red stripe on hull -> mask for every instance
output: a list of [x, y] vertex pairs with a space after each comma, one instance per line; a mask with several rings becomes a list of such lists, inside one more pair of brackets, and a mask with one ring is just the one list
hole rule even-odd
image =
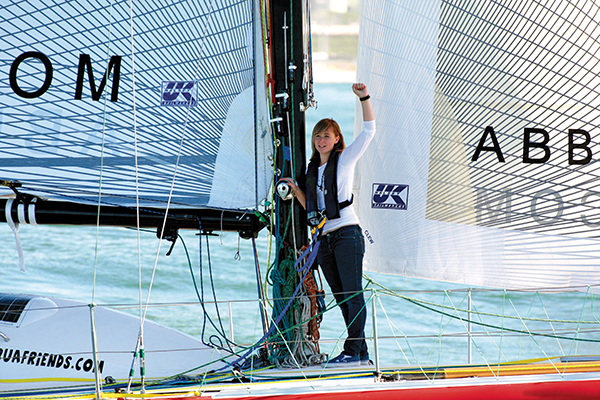
[[[494, 400], [532, 400], [536, 399], [551, 400], [578, 399], [576, 400], [600, 399], [600, 381], [596, 380], [580, 381], [546, 382], [478, 385], [445, 387], [397, 388], [386, 390], [378, 390], [345, 392], [341, 391], [288, 394], [275, 395], [275, 394], [234, 397], [228, 398], [234, 400], [305, 400], [309, 398], [313, 400], [349, 400], [353, 399], [362, 400]], [[201, 397], [170, 398], [188, 400], [192, 399], [205, 400], [212, 397], [206, 395]], [[226, 399], [226, 393], [221, 392], [219, 398]]]

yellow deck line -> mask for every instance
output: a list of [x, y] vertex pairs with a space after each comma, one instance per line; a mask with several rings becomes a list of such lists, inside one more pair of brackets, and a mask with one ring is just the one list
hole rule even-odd
[[458, 368], [449, 368], [437, 371], [443, 373], [445, 378], [456, 378], [478, 376], [482, 377], [503, 376], [528, 375], [556, 373], [600, 372], [600, 363], [596, 362], [573, 362], [569, 363], [558, 363], [554, 364], [550, 363], [521, 365], [503, 365], [497, 366], [491, 365], [488, 367]]
[[[578, 362], [560, 363], [555, 364], [549, 363], [527, 364], [510, 364], [470, 367], [432, 369], [428, 368], [395, 371], [391, 373], [400, 375], [409, 374], [434, 374], [439, 378], [452, 379], [470, 377], [487, 377], [550, 374], [593, 372], [600, 372], [600, 362]], [[202, 384], [202, 382], [192, 383], [186, 388], [171, 388], [150, 389], [145, 393], [127, 393], [103, 392], [100, 397], [109, 399], [124, 398], [140, 399], [149, 398], [178, 397], [198, 397], [207, 391], [217, 391], [239, 387], [245, 387], [249, 389], [265, 385], [279, 384], [284, 382], [291, 383], [307, 382], [349, 378], [358, 378], [372, 376], [371, 373], [365, 374], [351, 374], [305, 378], [273, 380], [243, 383]], [[23, 396], [16, 394], [7, 398], [14, 400], [19, 399], [35, 400], [48, 399], [92, 399], [96, 397], [94, 393], [70, 395], [66, 393]], [[89, 379], [59, 379], [67, 381], [89, 382]], [[12, 381], [44, 381], [36, 379], [28, 380], [9, 380]], [[10, 381], [5, 379], [0, 381], [5, 382]]]

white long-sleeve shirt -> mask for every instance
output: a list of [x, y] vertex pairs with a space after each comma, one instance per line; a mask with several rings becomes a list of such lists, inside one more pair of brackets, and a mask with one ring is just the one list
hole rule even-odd
[[[363, 121], [363, 129], [350, 145], [345, 148], [338, 157], [337, 178], [338, 202], [342, 202], [351, 199], [354, 177], [354, 172], [356, 164], [369, 145], [375, 134], [376, 128], [375, 120], [370, 121]], [[331, 232], [343, 226], [360, 224], [353, 205], [351, 205], [340, 210], [340, 218], [331, 220], [327, 220], [323, 228], [323, 233]], [[325, 209], [325, 201], [323, 192], [324, 172], [327, 163], [318, 167], [317, 186], [317, 205], [320, 211]]]

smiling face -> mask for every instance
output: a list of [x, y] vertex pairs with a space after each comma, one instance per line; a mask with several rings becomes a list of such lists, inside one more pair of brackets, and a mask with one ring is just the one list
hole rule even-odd
[[318, 153], [321, 155], [321, 159], [322, 161], [325, 155], [327, 160], [335, 145], [339, 142], [340, 138], [338, 135], [337, 137], [330, 126], [325, 131], [317, 133], [313, 137], [313, 145]]
[[321, 165], [326, 162], [333, 151], [342, 151], [345, 147], [345, 143], [338, 124], [332, 119], [327, 118], [320, 121], [314, 127], [312, 136], [311, 145], [313, 153], [310, 160], [319, 160]]

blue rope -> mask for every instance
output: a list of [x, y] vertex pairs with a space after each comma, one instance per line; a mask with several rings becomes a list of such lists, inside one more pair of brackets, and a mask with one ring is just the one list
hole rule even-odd
[[[313, 240], [310, 247], [312, 247], [312, 251], [303, 267], [297, 269], [297, 266], [303, 258], [299, 258], [295, 263], [295, 270], [303, 274], [302, 278], [300, 281], [286, 305], [265, 334], [241, 356], [237, 359], [229, 364], [229, 366], [239, 366], [240, 362], [245, 361], [248, 356], [257, 348], [265, 342], [267, 338], [269, 338], [292, 304], [303, 284], [304, 280], [310, 271], [316, 257], [320, 245], [319, 232], [318, 230], [313, 236]], [[215, 371], [216, 372], [226, 369], [227, 365]], [[305, 252], [302, 254], [306, 254], [306, 250]]]

